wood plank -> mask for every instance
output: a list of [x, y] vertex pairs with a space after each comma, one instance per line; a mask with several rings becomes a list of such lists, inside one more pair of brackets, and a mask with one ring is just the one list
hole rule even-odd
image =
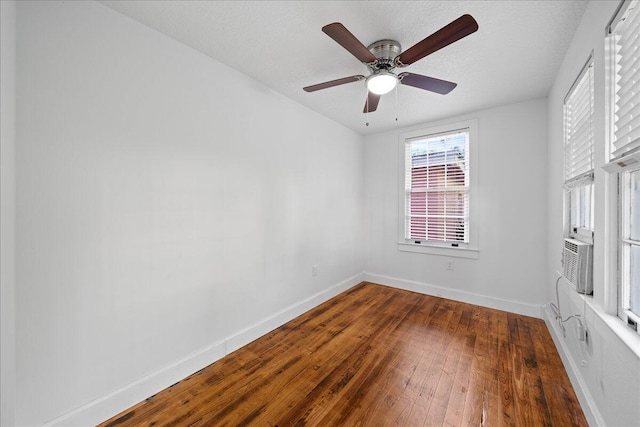
[[451, 308], [455, 313], [451, 316], [446, 329], [450, 338], [445, 351], [444, 357], [437, 361], [432, 367], [437, 378], [436, 386], [431, 388], [432, 392], [431, 401], [425, 424], [428, 425], [443, 425], [453, 385], [453, 377], [455, 374], [460, 356], [459, 347], [458, 343], [459, 339], [455, 332], [463, 321], [463, 313], [454, 306]]
[[484, 379], [484, 375], [477, 367], [477, 362], [475, 358], [472, 358], [472, 363], [469, 372], [469, 379], [467, 396], [462, 417], [461, 426], [477, 427], [482, 425], [483, 415], [482, 411], [483, 407]]
[[461, 305], [462, 316], [456, 334], [457, 337], [453, 351], [459, 353], [459, 357], [455, 371], [451, 373], [453, 381], [444, 419], [444, 424], [448, 426], [460, 426], [462, 421], [469, 389], [470, 372], [473, 359], [473, 350], [475, 346], [475, 335], [469, 335], [472, 307]]
[[482, 411], [484, 375], [480, 369], [480, 363], [478, 354], [482, 339], [481, 337], [486, 322], [482, 322], [476, 307], [471, 307], [472, 313], [467, 333], [469, 337], [473, 337], [473, 347], [467, 346], [468, 358], [466, 363], [469, 363], [468, 372], [468, 390], [461, 422], [461, 426], [469, 426], [477, 427], [482, 425]]
[[517, 420], [515, 416], [514, 402], [513, 400], [512, 373], [510, 361], [509, 346], [509, 342], [501, 339], [498, 356], [498, 391], [500, 398], [500, 404], [501, 418], [503, 425], [510, 426], [517, 426]]
[[303, 425], [314, 426], [429, 426], [433, 425], [492, 426], [508, 425], [587, 426], [586, 421], [547, 329], [541, 320], [363, 282], [207, 367], [105, 422], [99, 426], [208, 426], [212, 425], [275, 426]]
[[525, 371], [524, 358], [522, 354], [521, 346], [518, 344], [509, 343], [510, 357], [511, 355], [510, 365], [511, 377], [516, 425], [534, 425], [533, 406], [528, 404], [532, 399], [529, 393], [532, 386], [529, 382], [529, 378]]

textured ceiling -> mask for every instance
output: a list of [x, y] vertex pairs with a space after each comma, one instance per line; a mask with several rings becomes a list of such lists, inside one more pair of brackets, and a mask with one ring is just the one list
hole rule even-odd
[[[314, 110], [362, 134], [375, 133], [401, 126], [429, 121], [514, 102], [546, 96], [588, 2], [584, 0], [439, 1], [186, 1], [129, 1], [117, 0], [102, 3], [223, 63]], [[477, 32], [401, 70], [430, 76], [459, 83], [449, 95], [441, 95], [402, 85], [395, 91], [383, 96], [377, 111], [366, 116], [362, 113], [366, 92], [363, 81], [311, 93], [304, 92], [301, 87], [356, 74], [368, 75], [367, 68], [320, 30], [325, 24], [341, 21], [365, 46], [379, 39], [393, 39], [400, 42], [404, 50], [465, 13], [471, 14], [480, 25]]]

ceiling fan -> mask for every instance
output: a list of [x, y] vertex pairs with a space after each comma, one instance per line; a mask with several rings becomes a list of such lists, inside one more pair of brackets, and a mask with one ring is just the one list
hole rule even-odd
[[322, 31], [348, 51], [360, 61], [367, 66], [370, 72], [370, 76], [358, 75], [346, 77], [309, 86], [302, 88], [307, 92], [312, 92], [348, 83], [365, 80], [368, 94], [363, 113], [376, 111], [381, 95], [392, 91], [398, 83], [442, 94], [446, 94], [452, 91], [458, 84], [410, 72], [394, 73], [395, 68], [405, 67], [469, 35], [478, 30], [478, 24], [472, 16], [465, 14], [416, 44], [402, 53], [400, 43], [394, 40], [379, 40], [366, 47], [348, 30], [340, 23], [333, 23], [323, 27]]

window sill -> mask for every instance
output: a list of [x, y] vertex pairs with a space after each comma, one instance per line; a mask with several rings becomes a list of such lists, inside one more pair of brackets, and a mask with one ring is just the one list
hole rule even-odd
[[479, 250], [474, 248], [466, 248], [460, 247], [456, 248], [452, 247], [439, 246], [430, 244], [419, 244], [403, 242], [398, 242], [398, 250], [405, 252], [411, 252], [435, 255], [471, 259], [479, 259]]

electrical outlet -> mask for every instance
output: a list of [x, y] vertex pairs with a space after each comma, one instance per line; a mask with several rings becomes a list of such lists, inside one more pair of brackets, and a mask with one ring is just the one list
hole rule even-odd
[[318, 276], [319, 274], [319, 270], [318, 265], [312, 265], [312, 276]]
[[578, 340], [581, 341], [585, 341], [586, 339], [586, 329], [582, 324], [578, 324], [577, 329]]
[[447, 262], [447, 270], [454, 270], [454, 261], [450, 259], [448, 259]]

